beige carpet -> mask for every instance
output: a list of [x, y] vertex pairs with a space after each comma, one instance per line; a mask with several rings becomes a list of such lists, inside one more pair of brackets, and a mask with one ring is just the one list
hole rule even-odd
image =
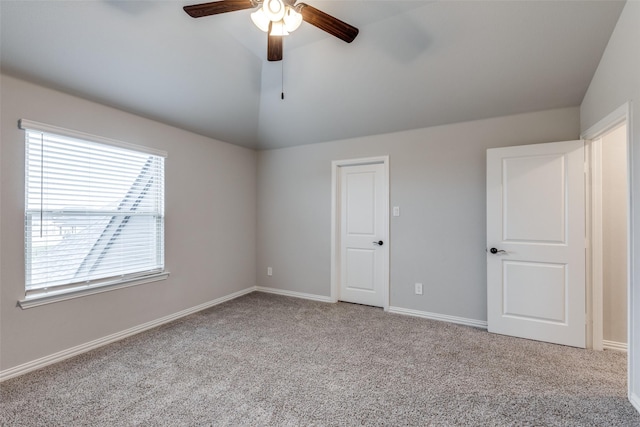
[[495, 335], [473, 328], [385, 313], [381, 309], [341, 303], [328, 304], [258, 293], [254, 293], [44, 369], [0, 384], [0, 426], [197, 426], [201, 425], [250, 426], [364, 425], [419, 426], [640, 426], [640, 416], [626, 399], [626, 355], [614, 351], [595, 352]]

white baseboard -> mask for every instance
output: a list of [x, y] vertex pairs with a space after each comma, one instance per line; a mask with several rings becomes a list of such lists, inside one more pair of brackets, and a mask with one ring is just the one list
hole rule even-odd
[[613, 350], [618, 351], [627, 352], [627, 344], [613, 341], [604, 340], [602, 341], [603, 347], [603, 349]]
[[172, 321], [225, 302], [255, 291], [255, 287], [251, 287], [234, 293], [199, 305], [119, 332], [61, 351], [26, 363], [1, 371], [0, 372], [0, 382], [44, 367], [92, 350], [134, 335]]
[[257, 286], [255, 291], [274, 294], [293, 297], [316, 301], [334, 303], [334, 301], [330, 297], [313, 294], [304, 293], [265, 287], [261, 286]]
[[629, 396], [629, 400], [638, 412], [640, 412], [640, 396], [639, 396], [636, 394], [632, 394]]
[[391, 306], [393, 307], [389, 307], [388, 312], [391, 313], [406, 315], [424, 318], [469, 326], [478, 328], [487, 329], [487, 322], [479, 320], [446, 315], [415, 310]]
[[[487, 329], [487, 322], [478, 320], [446, 315], [396, 307], [389, 307], [388, 312], [393, 313], [407, 315], [435, 320], [448, 322], [485, 329]], [[257, 286], [255, 291], [305, 299], [323, 302], [334, 303], [331, 297], [317, 295], [265, 287]]]

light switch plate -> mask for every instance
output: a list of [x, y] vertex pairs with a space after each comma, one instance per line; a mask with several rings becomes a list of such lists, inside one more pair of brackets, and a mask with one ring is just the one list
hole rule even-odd
[[400, 215], [400, 210], [399, 206], [394, 206], [393, 209], [393, 216], [395, 217], [399, 217]]

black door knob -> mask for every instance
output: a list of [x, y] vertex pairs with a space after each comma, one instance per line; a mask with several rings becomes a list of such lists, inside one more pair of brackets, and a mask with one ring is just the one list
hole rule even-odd
[[496, 248], [491, 248], [490, 251], [490, 253], [494, 254], [498, 253], [498, 249]]
[[377, 241], [372, 242], [376, 245], [382, 246], [383, 245], [383, 241], [381, 240]]

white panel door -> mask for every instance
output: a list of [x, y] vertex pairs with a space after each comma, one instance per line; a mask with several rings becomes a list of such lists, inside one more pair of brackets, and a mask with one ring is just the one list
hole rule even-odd
[[584, 141], [568, 141], [563, 142], [491, 149], [487, 151], [487, 252], [488, 331], [496, 333], [585, 348], [585, 208]]
[[388, 245], [385, 227], [387, 210], [384, 164], [369, 164], [365, 165], [345, 166], [339, 168], [340, 172], [340, 278], [339, 300], [382, 307], [385, 301], [384, 296], [386, 268], [385, 261], [388, 257]]

